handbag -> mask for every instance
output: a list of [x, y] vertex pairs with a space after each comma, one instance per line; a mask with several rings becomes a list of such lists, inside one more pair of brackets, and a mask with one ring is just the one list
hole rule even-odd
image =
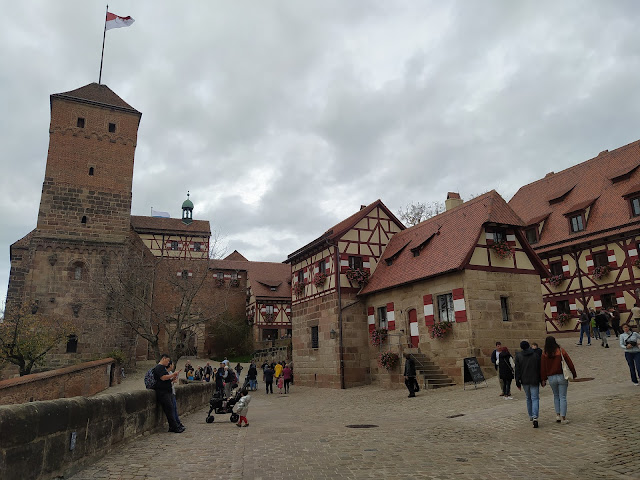
[[562, 369], [564, 378], [568, 381], [569, 380], [573, 377], [572, 373], [566, 362], [562, 353], [562, 351], [560, 351]]

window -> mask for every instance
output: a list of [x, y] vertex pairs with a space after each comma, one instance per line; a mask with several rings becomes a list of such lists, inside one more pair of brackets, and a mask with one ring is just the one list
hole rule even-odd
[[529, 228], [525, 230], [525, 232], [526, 238], [529, 244], [534, 244], [538, 242], [538, 231], [537, 227], [532, 227], [534, 228]]
[[632, 214], [634, 216], [640, 216], [640, 197], [635, 197], [630, 200], [631, 204]]
[[66, 353], [77, 353], [78, 336], [74, 335], [70, 335], [66, 338], [68, 338], [66, 348]]
[[81, 280], [82, 278], [82, 266], [80, 265], [76, 265], [74, 269], [74, 279], [77, 280]]
[[202, 247], [202, 246], [201, 242], [194, 242], [194, 251], [196, 252], [200, 252]]
[[326, 260], [323, 259], [319, 261], [318, 264], [319, 273], [324, 274], [326, 273]]
[[319, 343], [318, 326], [314, 326], [312, 327], [311, 328], [311, 348], [315, 349], [319, 348]]
[[94, 174], [94, 167], [90, 167], [89, 170], [89, 176], [93, 176]]
[[178, 249], [178, 241], [171, 241], [171, 250], [173, 251], [177, 251]]
[[109, 133], [115, 133], [116, 131], [116, 124], [114, 123], [109, 123], [108, 125], [108, 129]]
[[583, 231], [584, 229], [584, 220], [582, 214], [578, 214], [580, 215], [572, 216], [570, 219], [571, 228], [571, 232], [575, 233], [576, 232]]
[[550, 272], [552, 276], [563, 275], [562, 261], [557, 261], [555, 262], [551, 262], [549, 266]]
[[452, 294], [445, 294], [443, 295], [438, 295], [437, 298], [439, 317], [440, 322], [455, 322], [454, 306], [453, 301]]
[[303, 284], [304, 282], [304, 274], [303, 270], [299, 270], [297, 275], [299, 284]]
[[509, 321], [508, 297], [502, 296], [500, 298], [501, 305], [502, 319], [505, 322]]
[[377, 309], [378, 313], [378, 328], [385, 329], [389, 328], [388, 327], [387, 314], [387, 309], [385, 305], [384, 307], [380, 307]]
[[354, 269], [362, 269], [363, 264], [362, 259], [361, 257], [357, 256], [349, 256], [349, 268]]
[[236, 272], [232, 272], [231, 275], [231, 280], [237, 281], [238, 279], [238, 273]]
[[188, 270], [184, 269], [186, 270], [182, 270], [181, 275], [183, 279], [188, 279], [189, 275], [189, 274]]
[[593, 253], [592, 256], [594, 267], [607, 266], [609, 265], [608, 259], [608, 255], [606, 251], [600, 251], [602, 252]]
[[82, 224], [86, 224], [87, 222], [87, 218], [86, 216], [82, 216], [81, 222]]
[[498, 243], [506, 240], [505, 230], [495, 230], [493, 234], [495, 243]]
[[567, 300], [560, 300], [556, 302], [557, 312], [559, 314], [565, 314], [570, 315], [570, 308], [569, 301]]
[[85, 119], [81, 117], [78, 117], [77, 120], [77, 127], [80, 128], [84, 128], [85, 126]]
[[217, 272], [216, 277], [219, 280], [224, 280], [224, 273], [222, 272]]
[[265, 305], [266, 313], [268, 315], [273, 315], [274, 311], [274, 306], [272, 305]]
[[616, 295], [613, 293], [608, 293], [610, 294], [605, 294], [601, 295], [602, 308], [605, 309], [609, 309], [613, 307], [617, 307], [617, 302]]

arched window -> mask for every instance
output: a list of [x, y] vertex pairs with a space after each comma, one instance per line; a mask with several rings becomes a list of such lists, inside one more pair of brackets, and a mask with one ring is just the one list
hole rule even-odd
[[83, 276], [83, 274], [84, 266], [82, 262], [76, 262], [72, 264], [71, 271], [72, 279], [75, 280], [82, 280]]
[[83, 224], [87, 224], [87, 218], [86, 216], [82, 216], [81, 223]]
[[78, 336], [72, 334], [67, 337], [67, 340], [66, 353], [77, 353]]
[[89, 170], [89, 176], [93, 176], [94, 174], [94, 167], [90, 167]]

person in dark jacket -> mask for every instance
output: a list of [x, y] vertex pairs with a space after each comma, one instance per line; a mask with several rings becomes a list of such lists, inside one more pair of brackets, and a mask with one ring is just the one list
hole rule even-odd
[[503, 395], [505, 399], [514, 399], [511, 395], [511, 384], [514, 377], [513, 369], [511, 363], [513, 358], [507, 347], [502, 347], [502, 348], [498, 356], [498, 370], [500, 379], [503, 381]]
[[528, 342], [523, 340], [520, 344], [521, 351], [516, 354], [515, 361], [515, 378], [516, 386], [520, 391], [523, 387], [525, 389], [527, 411], [534, 428], [538, 428], [539, 404], [539, 389], [541, 381], [540, 374], [540, 358], [536, 352], [531, 348]]
[[415, 397], [416, 375], [416, 371], [415, 362], [409, 353], [405, 353], [405, 367], [404, 372], [405, 384], [409, 391], [408, 398]]
[[504, 388], [504, 384], [503, 383], [502, 378], [500, 378], [498, 370], [499, 370], [499, 355], [502, 348], [501, 342], [497, 341], [495, 344], [496, 348], [491, 355], [491, 361], [495, 368], [496, 372], [498, 372], [499, 382], [500, 392], [501, 390], [500, 396], [504, 396], [503, 392]]
[[531, 349], [537, 354], [539, 359], [541, 358], [543, 352], [541, 348], [540, 349], [538, 343], [534, 342], [532, 342], [531, 345]]
[[250, 365], [247, 375], [247, 379], [249, 380], [249, 389], [254, 392], [257, 388], [257, 369], [256, 364], [252, 362]]
[[609, 308], [611, 328], [613, 330], [617, 338], [619, 337], [619, 336], [622, 332], [620, 326], [620, 314], [616, 308], [614, 307]]
[[217, 392], [222, 396], [224, 391], [224, 364], [222, 363], [221, 362], [220, 367], [216, 372], [215, 377], [215, 387]]
[[602, 333], [601, 338], [601, 346], [606, 347], [604, 348], [609, 348], [606, 332], [610, 329], [609, 320], [609, 315], [604, 311], [599, 311], [595, 317], [596, 326], [601, 333]]
[[273, 368], [271, 366], [267, 366], [264, 371], [264, 377], [266, 389], [266, 393], [269, 394], [269, 393], [273, 394], [273, 380], [275, 372]]

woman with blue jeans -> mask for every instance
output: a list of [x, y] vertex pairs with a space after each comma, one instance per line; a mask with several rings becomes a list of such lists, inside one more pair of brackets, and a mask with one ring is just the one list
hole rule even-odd
[[541, 385], [544, 387], [548, 381], [554, 396], [554, 403], [556, 415], [556, 422], [564, 424], [570, 423], [566, 420], [567, 407], [567, 399], [568, 381], [564, 376], [562, 366], [562, 359], [566, 363], [570, 370], [574, 379], [577, 377], [575, 367], [566, 351], [559, 346], [553, 336], [548, 336], [546, 339], [540, 366]]
[[521, 351], [516, 354], [515, 361], [515, 375], [516, 387], [519, 389], [523, 388], [525, 392], [527, 410], [529, 418], [533, 423], [533, 428], [538, 428], [539, 404], [540, 368], [540, 359], [534, 350], [530, 348], [530, 343], [524, 340], [520, 343]]
[[624, 324], [622, 328], [623, 332], [619, 338], [620, 347], [625, 350], [625, 358], [628, 364], [630, 371], [632, 383], [637, 386], [640, 386], [639, 382], [640, 370], [640, 349], [639, 345], [640, 341], [640, 336], [638, 333], [632, 332], [628, 324]]

